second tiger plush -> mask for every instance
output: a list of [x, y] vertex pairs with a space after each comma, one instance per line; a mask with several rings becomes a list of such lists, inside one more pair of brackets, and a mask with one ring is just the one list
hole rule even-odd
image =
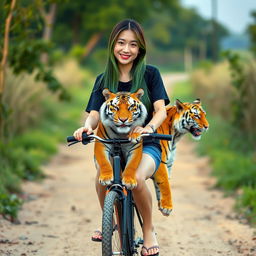
[[167, 117], [162, 124], [157, 130], [158, 133], [163, 134], [170, 134], [174, 137], [172, 141], [161, 141], [162, 155], [162, 159], [159, 167], [153, 178], [154, 183], [160, 211], [165, 215], [169, 215], [172, 209], [172, 205], [171, 188], [169, 180], [170, 176], [171, 168], [173, 164], [176, 150], [176, 144], [185, 134], [190, 133], [194, 139], [199, 140], [203, 132], [207, 130], [209, 126], [208, 122], [206, 118], [206, 113], [202, 107], [199, 98], [192, 103], [183, 103], [177, 99], [175, 106], [166, 106], [167, 113]]
[[[139, 135], [134, 133], [129, 135], [134, 127], [143, 125], [147, 116], [147, 111], [145, 107], [139, 99], [143, 96], [144, 91], [141, 89], [134, 93], [124, 92], [119, 92], [115, 94], [104, 88], [103, 93], [106, 100], [100, 108], [100, 121], [98, 126], [97, 135], [102, 138], [107, 139], [121, 138], [125, 139], [129, 136], [132, 141], [135, 141]], [[122, 154], [126, 163], [125, 169], [122, 175], [122, 183], [129, 189], [136, 187], [137, 183], [135, 175], [138, 166], [142, 156], [142, 142], [132, 143], [122, 144]], [[96, 161], [100, 168], [99, 182], [103, 185], [108, 185], [112, 183], [113, 179], [113, 169], [110, 160], [110, 154], [112, 145], [99, 143], [95, 143], [95, 147], [94, 152]]]

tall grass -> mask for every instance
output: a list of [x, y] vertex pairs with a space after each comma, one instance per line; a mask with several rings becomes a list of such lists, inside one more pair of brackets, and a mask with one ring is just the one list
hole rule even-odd
[[229, 67], [227, 62], [208, 68], [198, 69], [192, 73], [191, 78], [193, 89], [194, 92], [207, 103], [212, 114], [221, 116], [225, 119], [231, 121], [230, 109], [231, 103], [237, 96], [235, 90], [231, 85], [231, 77], [229, 73]]
[[[249, 61], [245, 67], [244, 71], [245, 77], [241, 90], [243, 94], [240, 98], [241, 101], [242, 99], [244, 111], [243, 112], [243, 117], [244, 119], [242, 123], [242, 127], [250, 134], [252, 134], [256, 135], [256, 82], [256, 61]], [[255, 145], [256, 147], [256, 142]]]
[[8, 110], [7, 114], [7, 118], [4, 124], [5, 132], [8, 136], [0, 140], [0, 214], [14, 218], [17, 214], [21, 201], [14, 195], [21, 193], [21, 184], [22, 180], [37, 180], [43, 178], [44, 175], [41, 170], [41, 165], [57, 152], [57, 144], [65, 141], [66, 136], [72, 134], [74, 129], [80, 125], [81, 115], [86, 104], [93, 81], [91, 75], [85, 70], [81, 70], [77, 64], [72, 61], [68, 61], [60, 66], [55, 71], [72, 96], [70, 102], [59, 101], [57, 96], [51, 94], [47, 91], [46, 86], [33, 80], [33, 75], [29, 75], [16, 77], [9, 70], [7, 84], [4, 96], [4, 100]]
[[[206, 97], [207, 103], [212, 114], [216, 116], [219, 115], [226, 121], [230, 122], [240, 130], [240, 132], [247, 134], [248, 140], [255, 138], [256, 132], [256, 100], [256, 61], [248, 60], [242, 63], [243, 71], [243, 78], [239, 84], [239, 86], [234, 84], [233, 79], [234, 74], [230, 72], [230, 68], [228, 62], [221, 63], [211, 68], [196, 70], [192, 75], [191, 80], [195, 91], [203, 97]], [[254, 146], [256, 146], [255, 142]]]
[[5, 89], [3, 95], [3, 104], [6, 106], [7, 112], [5, 120], [0, 125], [4, 127], [5, 132], [4, 136], [13, 136], [22, 132], [35, 124], [39, 116], [41, 116], [43, 112], [42, 100], [48, 95], [47, 91], [45, 87], [42, 83], [35, 83], [33, 75], [22, 75], [16, 76], [10, 71], [12, 70], [7, 70]]
[[[229, 194], [231, 194], [237, 199], [236, 209], [246, 217], [251, 223], [256, 224], [256, 199], [255, 195], [256, 191], [256, 142], [255, 116], [256, 82], [256, 61], [253, 62], [243, 63], [243, 78], [237, 86], [234, 86], [233, 81], [234, 78], [228, 67], [227, 63], [221, 63], [210, 68], [197, 70], [192, 74], [193, 94], [199, 94], [207, 100], [203, 103], [207, 105], [207, 112], [210, 125], [210, 130], [202, 138], [198, 146], [200, 153], [208, 155], [211, 159], [211, 164], [213, 168], [213, 173], [217, 178], [216, 186], [224, 190]], [[240, 112], [241, 116], [236, 115]]]

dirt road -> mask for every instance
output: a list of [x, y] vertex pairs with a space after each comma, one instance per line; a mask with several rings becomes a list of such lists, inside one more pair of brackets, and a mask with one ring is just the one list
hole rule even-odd
[[[100, 243], [91, 242], [90, 238], [93, 230], [100, 226], [101, 215], [94, 188], [94, 179], [95, 171], [93, 163], [93, 145], [83, 146], [76, 145], [70, 148], [61, 144], [59, 153], [44, 169], [48, 177], [43, 183], [39, 184], [29, 182], [24, 184], [24, 189], [29, 199], [24, 205], [19, 215], [20, 225], [14, 225], [0, 218], [0, 256], [28, 256], [32, 255], [47, 256], [101, 256], [101, 250]], [[157, 210], [156, 202], [154, 198], [154, 222], [160, 246], [161, 256], [213, 256], [217, 255], [228, 256], [242, 255], [247, 256], [256, 256], [256, 235], [254, 230], [237, 219], [232, 211], [233, 200], [229, 198], [224, 198], [221, 192], [211, 188], [214, 183], [214, 179], [209, 177], [209, 170], [208, 159], [198, 157], [195, 152], [196, 143], [185, 138], [178, 144], [177, 157], [172, 172], [172, 185], [174, 209], [170, 217], [165, 217]], [[173, 78], [169, 76], [165, 78], [167, 85]], [[149, 185], [154, 190], [150, 180]]]

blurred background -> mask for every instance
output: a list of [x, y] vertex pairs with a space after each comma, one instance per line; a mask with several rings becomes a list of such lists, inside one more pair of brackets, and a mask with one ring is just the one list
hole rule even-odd
[[216, 186], [237, 198], [236, 208], [238, 213], [252, 223], [256, 223], [256, 113], [256, 4], [254, 0], [128, 0], [124, 1], [116, 0], [73, 1], [69, 0], [0, 0], [0, 168], [0, 214], [14, 220], [22, 202], [20, 185], [23, 180], [37, 180], [45, 177], [40, 168], [57, 150], [57, 145], [81, 125], [81, 116], [86, 105], [96, 75], [103, 72], [107, 56], [107, 40], [113, 25], [125, 18], [133, 18], [143, 25], [147, 42], [147, 63], [158, 66], [162, 74], [186, 73], [189, 78], [185, 81], [177, 83], [171, 96], [171, 101], [178, 97], [181, 101], [190, 101], [200, 97], [210, 121], [210, 130], [199, 144], [199, 153], [210, 157], [213, 173], [217, 178]]

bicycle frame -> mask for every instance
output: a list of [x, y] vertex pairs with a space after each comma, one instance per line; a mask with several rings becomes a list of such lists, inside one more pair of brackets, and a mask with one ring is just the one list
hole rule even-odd
[[[127, 189], [122, 183], [121, 176], [121, 144], [128, 143], [132, 143], [127, 139], [103, 139], [97, 136], [93, 135], [87, 135], [83, 132], [82, 139], [82, 143], [85, 145], [95, 139], [102, 143], [110, 144], [114, 145], [111, 151], [111, 156], [113, 159], [113, 165], [114, 179], [112, 185], [107, 186], [107, 193], [111, 191], [115, 191], [119, 198], [122, 203], [122, 210], [123, 214], [122, 219], [122, 225], [121, 230], [122, 236], [121, 240], [122, 248], [122, 252], [119, 252], [125, 255], [132, 255], [137, 252], [137, 248], [143, 241], [140, 237], [134, 242], [134, 214], [136, 214], [138, 218], [141, 228], [143, 224], [138, 210], [133, 200], [132, 191]], [[141, 134], [141, 137], [150, 136], [152, 140], [156, 139], [161, 140], [172, 140], [172, 135], [156, 134]], [[67, 141], [70, 142], [69, 146], [74, 144], [80, 142], [75, 139], [73, 135], [69, 137], [67, 137]]]
[[[121, 163], [120, 148], [121, 150], [120, 144], [117, 139], [117, 142], [113, 144], [113, 150], [111, 156], [113, 159], [113, 164], [114, 180], [112, 185], [108, 186], [107, 191], [115, 190], [120, 196], [122, 200], [123, 218], [122, 225], [123, 223], [122, 230], [123, 230], [122, 235], [122, 243], [124, 252], [125, 254], [128, 250], [132, 253], [136, 253], [136, 249], [134, 248], [139, 246], [135, 244], [134, 245], [133, 234], [134, 230], [133, 229], [133, 225], [134, 215], [133, 206], [138, 217], [141, 226], [142, 228], [142, 221], [136, 206], [134, 202], [133, 203], [132, 191], [130, 190], [126, 190], [126, 188], [122, 185], [121, 176]], [[129, 247], [131, 248], [125, 248], [128, 246], [126, 243], [128, 237], [129, 241]], [[142, 239], [137, 239], [139, 244], [140, 240]]]

